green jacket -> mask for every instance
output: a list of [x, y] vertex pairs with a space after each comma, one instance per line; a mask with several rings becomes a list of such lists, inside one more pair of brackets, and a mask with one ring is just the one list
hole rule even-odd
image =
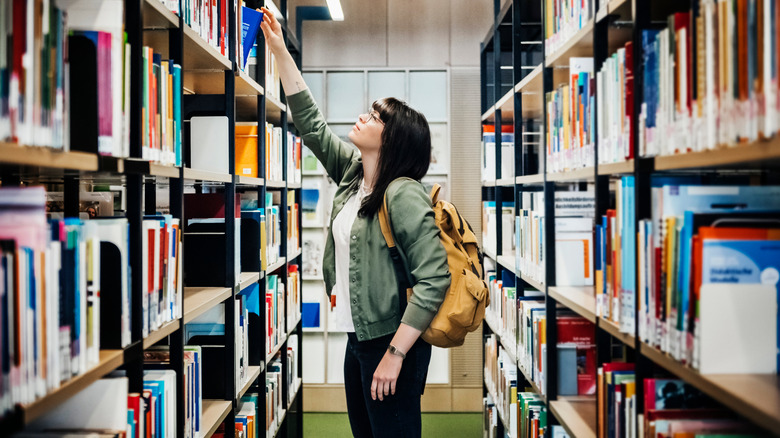
[[[446, 252], [439, 239], [439, 230], [435, 223], [430, 198], [420, 183], [406, 179], [393, 182], [387, 190], [390, 218], [395, 239], [410, 274], [413, 286], [413, 294], [403, 315], [400, 315], [398, 288], [392, 261], [376, 216], [366, 218], [358, 216], [353, 225], [350, 249], [350, 303], [357, 337], [361, 340], [368, 340], [394, 333], [402, 322], [423, 332], [428, 327], [443, 300], [450, 283], [450, 277]], [[294, 122], [305, 144], [319, 160], [338, 187], [335, 195], [323, 260], [323, 272], [327, 293], [330, 294], [335, 284], [335, 253], [332, 223], [351, 195], [348, 189], [352, 181], [358, 177], [362, 164], [359, 152], [352, 146], [343, 141], [331, 131], [308, 89], [287, 97]]]

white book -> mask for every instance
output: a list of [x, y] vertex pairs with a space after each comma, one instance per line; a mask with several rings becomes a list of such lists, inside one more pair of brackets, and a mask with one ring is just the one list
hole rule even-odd
[[777, 290], [775, 285], [766, 284], [741, 284], [710, 283], [701, 285], [699, 302], [700, 314], [700, 325], [698, 346], [700, 359], [699, 370], [702, 374], [775, 374], [777, 370]]
[[115, 219], [102, 219], [93, 221], [99, 226], [97, 231], [100, 241], [112, 244], [118, 249], [120, 257], [121, 278], [115, 280], [120, 282], [121, 288], [121, 324], [122, 330], [121, 339], [122, 347], [129, 345], [131, 340], [131, 311], [130, 298], [131, 298], [129, 266], [129, 232], [127, 219], [123, 218]]

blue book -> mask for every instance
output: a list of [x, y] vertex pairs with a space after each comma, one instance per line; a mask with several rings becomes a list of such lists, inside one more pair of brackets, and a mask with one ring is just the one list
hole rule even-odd
[[175, 164], [177, 166], [182, 166], [182, 145], [181, 130], [183, 125], [182, 120], [182, 70], [181, 66], [177, 64], [173, 64], [173, 107], [174, 129]]
[[646, 127], [651, 128], [657, 126], [655, 121], [658, 102], [658, 47], [657, 38], [659, 30], [642, 30], [642, 39], [644, 66], [644, 102], [647, 108], [646, 121]]
[[254, 44], [263, 19], [263, 13], [247, 7], [242, 6], [242, 51], [243, 55], [241, 69], [245, 69], [248, 61], [250, 52]]

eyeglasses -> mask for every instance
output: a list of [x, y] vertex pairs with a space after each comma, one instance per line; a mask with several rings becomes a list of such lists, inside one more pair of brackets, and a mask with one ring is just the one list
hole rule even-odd
[[377, 121], [379, 124], [384, 125], [385, 123], [379, 118], [379, 114], [375, 111], [368, 111], [367, 114], [368, 117], [366, 121], [366, 124], [372, 121], [373, 120]]

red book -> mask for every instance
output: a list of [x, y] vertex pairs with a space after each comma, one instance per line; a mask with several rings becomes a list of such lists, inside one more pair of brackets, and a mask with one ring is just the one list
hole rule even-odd
[[[220, 27], [219, 44], [223, 55], [227, 56], [227, 46], [225, 37], [227, 32], [227, 21], [228, 9], [226, 0], [219, 0], [219, 7], [221, 12], [220, 17]], [[212, 0], [216, 2], [218, 0]]]
[[136, 427], [135, 428], [136, 432], [134, 438], [141, 438], [140, 432], [141, 421], [140, 423], [141, 403], [141, 395], [137, 393], [129, 393], [128, 396], [128, 409], [133, 411], [133, 421]]
[[[220, 193], [210, 193], [208, 194], [202, 193], [200, 194], [184, 194], [184, 200], [185, 224], [188, 219], [197, 218], [225, 218], [225, 195]], [[236, 193], [235, 204], [235, 217], [240, 219], [240, 195]]]
[[685, 100], [678, 103], [681, 105], [685, 105], [685, 109], [690, 111], [692, 99], [692, 73], [693, 67], [691, 63], [691, 42], [692, 38], [690, 24], [690, 12], [679, 12], [674, 14], [675, 39], [679, 46], [680, 31], [684, 29], [686, 36], [686, 41], [681, 43], [686, 45], [686, 58], [681, 60], [679, 51], [676, 52], [677, 62], [680, 63], [684, 63], [686, 70], [686, 87], [687, 91], [685, 96], [679, 96]]
[[[568, 343], [576, 345], [577, 353], [577, 368], [578, 394], [583, 395], [596, 394], [596, 356], [595, 325], [586, 319], [578, 316], [562, 316], [557, 319], [558, 344]], [[584, 367], [579, 365], [584, 363]]]

